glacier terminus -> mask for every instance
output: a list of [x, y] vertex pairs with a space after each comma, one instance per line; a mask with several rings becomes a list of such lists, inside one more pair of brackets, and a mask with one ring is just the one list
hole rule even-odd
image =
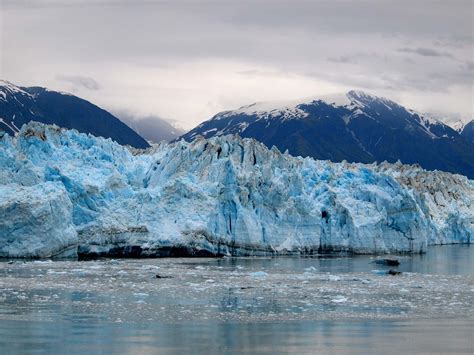
[[15, 138], [7, 134], [0, 138], [0, 257], [13, 258], [123, 256], [149, 257], [154, 256], [194, 256], [308, 254], [335, 252], [362, 254], [397, 253], [423, 253], [430, 244], [471, 243], [474, 233], [474, 181], [463, 176], [439, 171], [427, 171], [416, 165], [388, 164], [335, 163], [309, 158], [294, 157], [275, 148], [269, 149], [257, 141], [230, 135], [160, 144], [145, 150], [124, 147], [110, 140], [31, 121], [23, 127]]

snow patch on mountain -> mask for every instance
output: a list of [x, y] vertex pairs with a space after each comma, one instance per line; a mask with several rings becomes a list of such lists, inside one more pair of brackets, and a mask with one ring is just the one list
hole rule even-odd
[[461, 133], [463, 130], [466, 124], [466, 123], [460, 120], [453, 122], [450, 126], [456, 131], [459, 133]]
[[307, 113], [298, 107], [302, 102], [294, 100], [295, 101], [283, 101], [261, 102], [254, 103], [250, 105], [240, 107], [240, 108], [234, 111], [227, 111], [217, 116], [216, 119], [226, 118], [231, 115], [239, 114], [246, 115], [255, 115], [259, 119], [277, 118], [285, 120], [295, 118], [303, 118], [307, 116]]
[[351, 90], [346, 94], [351, 104], [359, 108], [363, 108], [375, 102], [381, 103], [383, 105], [389, 110], [392, 110], [393, 106], [398, 107], [400, 106], [398, 104], [386, 98], [373, 95], [367, 93], [359, 90]]
[[[410, 115], [413, 120], [417, 122], [419, 127], [426, 135], [432, 139], [445, 138], [450, 138], [450, 135], [446, 133], [439, 135], [435, 132], [437, 128], [446, 126], [443, 122], [428, 114], [423, 114], [414, 110], [407, 109], [393, 101], [389, 99], [369, 94], [362, 91], [352, 90], [344, 94], [338, 94], [324, 95], [317, 98], [309, 98], [297, 100], [283, 101], [261, 102], [242, 107], [236, 110], [222, 112], [213, 117], [209, 122], [227, 119], [231, 119], [224, 128], [215, 131], [207, 130], [201, 134], [205, 137], [209, 137], [216, 134], [221, 135], [239, 133], [244, 132], [253, 122], [257, 122], [261, 120], [269, 120], [283, 122], [290, 120], [296, 120], [308, 118], [311, 107], [323, 104], [331, 106], [335, 108], [343, 108], [348, 112], [341, 117], [347, 126], [353, 119], [363, 117], [377, 121], [383, 119], [379, 110], [384, 109], [392, 112], [399, 111]], [[233, 120], [236, 116], [247, 121], [236, 124], [240, 127], [235, 128]], [[198, 134], [194, 131], [189, 137], [193, 138]], [[206, 122], [205, 122], [194, 129], [199, 130]]]
[[214, 119], [219, 120], [230, 116], [239, 115], [257, 116], [257, 120], [262, 119], [276, 118], [284, 120], [305, 118], [309, 115], [303, 107], [307, 105], [313, 105], [322, 102], [328, 105], [339, 107], [347, 107], [351, 109], [362, 108], [371, 100], [380, 100], [383, 102], [391, 102], [390, 100], [376, 97], [365, 93], [361, 91], [351, 91], [344, 94], [341, 93], [325, 95], [303, 99], [282, 101], [257, 102], [250, 105], [243, 106], [236, 110], [230, 111], [226, 111], [216, 115]]
[[416, 112], [412, 110], [409, 110], [409, 111], [421, 125], [427, 135], [431, 137], [433, 139], [442, 138], [432, 132], [432, 126], [443, 125], [441, 122], [431, 117], [422, 115], [421, 113]]
[[382, 105], [390, 111], [395, 107], [402, 107], [390, 100], [382, 97], [375, 96], [361, 91], [352, 90], [346, 93], [338, 93], [296, 100], [280, 101], [259, 102], [244, 106], [236, 110], [222, 112], [216, 115], [212, 120], [219, 120], [238, 115], [251, 116], [255, 116], [256, 120], [265, 119], [279, 119], [283, 121], [291, 119], [303, 119], [309, 115], [306, 107], [323, 103], [335, 107], [343, 107], [351, 111], [351, 115], [346, 117], [354, 117], [367, 113], [363, 110], [375, 102]]
[[33, 95], [25, 91], [19, 87], [5, 80], [0, 79], [0, 92], [3, 99], [5, 102], [7, 99], [7, 95], [13, 95], [18, 94], [33, 97]]

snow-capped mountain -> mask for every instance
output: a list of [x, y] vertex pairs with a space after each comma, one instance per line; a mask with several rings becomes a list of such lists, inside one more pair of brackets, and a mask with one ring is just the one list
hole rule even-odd
[[373, 164], [335, 163], [292, 156], [267, 147], [253, 139], [245, 139], [232, 135], [163, 144], [138, 152], [108, 140], [30, 121], [15, 138], [4, 134], [0, 141], [0, 257], [49, 257], [55, 255], [163, 256], [176, 255], [259, 255], [282, 253], [315, 253], [319, 251], [343, 251], [359, 253], [422, 252], [431, 244], [472, 242], [474, 231], [474, 182], [463, 176], [442, 172], [429, 172], [418, 167], [399, 164]]
[[189, 141], [200, 135], [208, 138], [216, 135], [235, 134], [259, 140], [269, 147], [275, 146], [282, 151], [288, 150], [290, 154], [297, 156], [307, 156], [339, 162], [344, 160], [365, 163], [386, 161], [391, 162], [399, 161], [409, 164], [418, 163], [423, 167], [430, 170], [437, 169], [462, 174], [474, 179], [474, 144], [466, 140], [452, 128], [437, 120], [408, 109], [388, 99], [370, 95], [360, 91], [351, 91], [345, 94], [298, 101], [270, 103], [257, 103], [242, 107], [238, 110], [221, 112], [181, 137]]
[[50, 90], [40, 87], [19, 87], [7, 81], [0, 80], [0, 129], [10, 134], [14, 134], [20, 130], [22, 125], [31, 121], [36, 121], [49, 124], [55, 124], [62, 127], [76, 129], [81, 132], [112, 139], [121, 144], [127, 144], [137, 148], [145, 148], [150, 145], [138, 134], [117, 118], [108, 112], [85, 100], [69, 94]]

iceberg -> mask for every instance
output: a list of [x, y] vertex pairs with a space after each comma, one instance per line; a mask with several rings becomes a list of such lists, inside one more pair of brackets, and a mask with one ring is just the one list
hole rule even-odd
[[134, 257], [298, 254], [336, 251], [361, 254], [414, 253], [424, 252], [429, 244], [470, 243], [474, 230], [474, 182], [463, 176], [438, 171], [428, 172], [417, 166], [384, 163], [378, 164], [335, 163], [291, 156], [253, 140], [231, 135], [160, 144], [146, 150], [124, 147], [110, 140], [31, 121], [22, 127], [17, 136], [4, 135], [0, 140], [0, 257], [46, 257], [59, 255]]

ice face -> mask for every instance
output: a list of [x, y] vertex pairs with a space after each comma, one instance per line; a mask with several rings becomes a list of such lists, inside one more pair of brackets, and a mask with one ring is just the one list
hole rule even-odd
[[[438, 172], [427, 172], [418, 167], [393, 164], [371, 165], [326, 162], [291, 156], [266, 147], [255, 140], [229, 136], [159, 145], [145, 152], [130, 150], [109, 140], [32, 122], [24, 126], [17, 137], [4, 136], [0, 141], [0, 232], [0, 250], [4, 250], [3, 256], [42, 256], [77, 247], [80, 254], [93, 255], [164, 256], [169, 255], [261, 255], [279, 253], [305, 253], [321, 251], [345, 251], [357, 253], [423, 252], [427, 244], [469, 242], [474, 232], [474, 183], [462, 176]], [[46, 218], [31, 218], [37, 209], [48, 204], [51, 208]], [[37, 249], [26, 248], [33, 239]], [[12, 244], [24, 246], [11, 248]]]
[[72, 222], [72, 205], [64, 187], [60, 184], [49, 182], [28, 186], [23, 186], [16, 184], [0, 185], [0, 215], [2, 219], [0, 231], [0, 257], [38, 257], [67, 256], [72, 246], [77, 245], [77, 233]]

